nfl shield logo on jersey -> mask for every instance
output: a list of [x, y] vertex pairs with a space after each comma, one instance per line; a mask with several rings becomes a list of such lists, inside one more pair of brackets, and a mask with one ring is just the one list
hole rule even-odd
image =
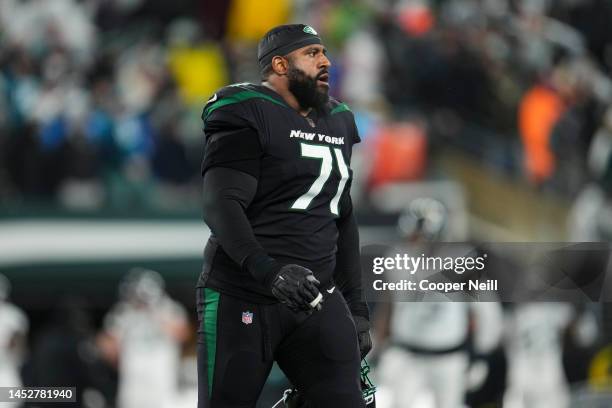
[[248, 311], [242, 313], [242, 322], [245, 324], [252, 324], [253, 320], [253, 313]]

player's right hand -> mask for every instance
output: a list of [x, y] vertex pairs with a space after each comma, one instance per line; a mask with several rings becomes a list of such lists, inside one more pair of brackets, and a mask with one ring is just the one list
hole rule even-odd
[[316, 303], [314, 301], [322, 296], [317, 286], [321, 284], [314, 276], [311, 270], [295, 264], [289, 264], [281, 267], [281, 268], [273, 280], [271, 286], [272, 294], [282, 303], [295, 312], [302, 311], [311, 311], [315, 308], [320, 309], [322, 299]]

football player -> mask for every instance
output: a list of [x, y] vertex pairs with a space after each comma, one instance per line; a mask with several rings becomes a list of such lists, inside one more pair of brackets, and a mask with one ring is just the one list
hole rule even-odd
[[204, 218], [212, 232], [204, 252], [204, 265], [197, 287], [199, 327], [198, 356], [199, 407], [254, 407], [274, 360], [309, 402], [318, 407], [352, 408], [365, 407], [360, 382], [360, 361], [371, 348], [368, 307], [361, 299], [358, 233], [349, 192], [352, 172], [350, 166], [352, 146], [360, 141], [352, 114], [348, 106], [328, 96], [330, 60], [318, 34], [312, 27], [301, 24], [278, 26], [265, 34], [258, 45], [258, 58], [262, 76], [262, 84], [236, 84], [221, 89], [210, 98], [203, 110], [205, 149], [202, 168], [203, 180]]
[[564, 373], [562, 357], [563, 349], [563, 336], [564, 332], [572, 320], [574, 311], [571, 304], [560, 302], [527, 302], [516, 304], [509, 316], [506, 337], [506, 345], [509, 363], [507, 391], [504, 396], [504, 405], [513, 408], [524, 408], [553, 406], [561, 408], [570, 406], [569, 386]]
[[174, 406], [177, 393], [181, 346], [187, 339], [189, 332], [185, 311], [181, 305], [170, 298], [165, 291], [163, 278], [155, 271], [139, 268], [134, 268], [123, 281], [120, 287], [121, 300], [111, 310], [105, 319], [105, 341], [100, 342], [106, 357], [118, 364], [119, 378], [119, 386], [117, 404], [118, 408], [135, 407], [153, 407], [164, 408]]
[[[422, 298], [409, 299], [405, 293], [389, 299], [393, 301], [381, 304], [377, 320], [379, 338], [377, 344], [388, 344], [382, 353], [377, 370], [382, 392], [387, 391], [389, 406], [393, 408], [407, 408], [430, 405], [440, 408], [455, 408], [464, 406], [469, 359], [470, 324], [478, 330], [473, 331], [474, 348], [483, 353], [489, 352], [500, 340], [502, 325], [502, 310], [498, 302], [467, 302], [451, 301], [441, 294], [433, 292]], [[443, 203], [430, 197], [420, 197], [411, 201], [399, 220], [399, 230], [410, 244], [402, 249], [414, 256], [425, 252], [430, 256], [448, 256], [450, 250], [439, 242], [447, 239], [449, 215]], [[469, 253], [473, 248], [466, 246], [465, 253]], [[400, 277], [402, 272], [392, 271]], [[427, 405], [428, 399], [433, 404]]]

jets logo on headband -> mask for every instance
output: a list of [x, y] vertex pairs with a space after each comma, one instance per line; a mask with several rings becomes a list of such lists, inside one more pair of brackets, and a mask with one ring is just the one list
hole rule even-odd
[[303, 32], [308, 33], [314, 35], [318, 35], [318, 34], [312, 27], [308, 25], [303, 28]]

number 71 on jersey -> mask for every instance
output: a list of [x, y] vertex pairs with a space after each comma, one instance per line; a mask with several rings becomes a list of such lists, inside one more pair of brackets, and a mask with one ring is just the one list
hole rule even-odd
[[[310, 187], [308, 191], [297, 199], [290, 208], [300, 210], [306, 210], [313, 200], [322, 190], [331, 173], [333, 164], [333, 157], [335, 156], [337, 165], [341, 176], [336, 193], [330, 202], [330, 211], [335, 215], [339, 215], [338, 204], [349, 177], [349, 171], [340, 149], [321, 145], [316, 145], [305, 143], [301, 143], [301, 155], [306, 158], [321, 159], [321, 166], [319, 175]], [[332, 157], [332, 149], [334, 154]]]

